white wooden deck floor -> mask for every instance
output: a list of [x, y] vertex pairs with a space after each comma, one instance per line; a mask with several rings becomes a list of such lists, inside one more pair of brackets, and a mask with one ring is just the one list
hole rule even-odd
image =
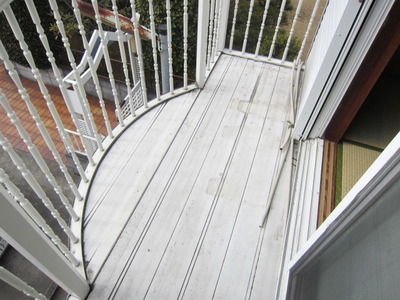
[[102, 163], [94, 180], [87, 203], [84, 226], [84, 250], [89, 279], [94, 284], [89, 299], [245, 299], [272, 299], [278, 282], [289, 196], [290, 166], [286, 165], [264, 229], [259, 227], [265, 209], [273, 175], [282, 156], [279, 146], [286, 123], [289, 106], [288, 98], [291, 69], [231, 56], [222, 55], [203, 89], [181, 96], [152, 110], [129, 128], [118, 140]]

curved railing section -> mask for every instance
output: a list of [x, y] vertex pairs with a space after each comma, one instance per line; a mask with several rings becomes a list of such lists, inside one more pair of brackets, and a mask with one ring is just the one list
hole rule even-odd
[[[67, 74], [61, 71], [56, 61], [52, 46], [33, 0], [25, 0], [29, 13], [25, 18], [30, 18], [36, 28], [37, 34], [53, 73], [53, 78], [56, 82], [74, 125], [72, 129], [66, 127], [46, 82], [26, 41], [26, 37], [15, 12], [12, 1], [0, 1], [0, 13], [4, 15], [38, 85], [47, 106], [49, 114], [57, 129], [62, 145], [54, 140], [54, 130], [50, 129], [31, 100], [30, 93], [17, 71], [4, 44], [0, 40], [0, 57], [43, 139], [64, 176], [72, 195], [68, 199], [36, 146], [37, 138], [31, 137], [29, 131], [17, 116], [13, 98], [0, 91], [0, 104], [11, 123], [59, 198], [51, 200], [23, 158], [19, 156], [5, 134], [0, 132], [0, 144], [12, 163], [33, 190], [67, 237], [67, 242], [57, 234], [5, 172], [1, 169], [0, 182], [9, 195], [18, 203], [22, 210], [48, 238], [62, 257], [76, 269], [81, 285], [86, 279], [82, 249], [82, 222], [86, 196], [96, 170], [107, 151], [125, 129], [146, 112], [165, 101], [201, 86], [191, 79], [197, 74], [190, 68], [190, 60], [203, 50], [202, 46], [192, 47], [196, 42], [200, 45], [208, 42], [197, 39], [190, 30], [189, 21], [195, 11], [188, 1], [182, 3], [183, 14], [179, 26], [173, 24], [179, 20], [173, 17], [174, 2], [166, 1], [163, 13], [155, 14], [153, 1], [149, 0], [148, 11], [143, 11], [143, 1], [131, 1], [125, 11], [132, 16], [127, 17], [119, 13], [116, 1], [112, 1], [110, 9], [104, 8], [95, 0], [90, 3], [77, 0], [71, 0], [71, 14], [75, 19], [78, 30], [71, 40], [63, 20], [65, 12], [55, 0], [48, 1], [71, 71]], [[44, 296], [21, 281], [15, 281], [11, 273], [4, 269], [1, 278], [27, 294], [35, 297]], [[72, 295], [83, 299], [82, 291], [88, 288], [58, 281], [64, 281], [44, 268], [44, 272]], [[69, 161], [82, 179], [79, 187], [75, 184], [68, 171], [64, 152], [73, 159]], [[183, 49], [174, 49], [173, 32], [174, 27], [182, 27]], [[88, 85], [92, 85], [99, 103], [94, 107], [88, 100]], [[71, 45], [79, 41], [84, 51], [82, 58], [76, 58]], [[53, 203], [56, 199], [63, 203], [61, 209], [67, 211], [69, 221], [65, 220]], [[166, 22], [166, 38], [162, 39], [157, 31], [160, 20]], [[9, 242], [22, 253], [32, 253], [33, 249], [21, 249], [13, 239]], [[110, 91], [105, 91], [100, 78], [108, 77]], [[141, 16], [150, 20], [150, 30], [140, 24]], [[155, 85], [154, 89], [146, 88], [153, 71]], [[148, 63], [149, 56], [144, 55], [144, 46], [151, 49], [152, 62]], [[207, 76], [203, 66], [197, 76], [203, 82]], [[93, 110], [101, 110], [102, 120], [95, 121]], [[106, 109], [106, 103], [110, 100], [114, 103], [115, 113]], [[117, 69], [112, 63], [117, 55], [123, 66]], [[216, 28], [212, 28], [214, 34], [210, 44], [210, 50], [215, 44]], [[94, 19], [92, 28], [87, 28], [88, 19], [84, 16]], [[163, 55], [166, 59], [160, 67], [158, 57]], [[161, 92], [160, 76], [166, 79]], [[110, 48], [114, 42], [118, 47], [118, 53]], [[174, 69], [182, 69], [183, 73], [177, 76]], [[208, 56], [215, 64], [215, 48], [212, 57]], [[106, 100], [105, 94], [111, 95], [113, 99]], [[217, 24], [217, 15], [210, 18]], [[175, 66], [182, 60], [182, 68]], [[87, 168], [82, 161], [82, 156], [87, 162]], [[208, 10], [203, 17], [209, 18]], [[100, 133], [99, 127], [106, 128]], [[123, 88], [119, 81], [125, 84]], [[177, 54], [178, 50], [182, 59]]]

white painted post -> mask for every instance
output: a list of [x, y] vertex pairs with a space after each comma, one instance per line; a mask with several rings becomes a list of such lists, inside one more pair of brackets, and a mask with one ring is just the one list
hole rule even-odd
[[254, 0], [251, 0], [248, 13], [248, 17], [246, 25], [246, 27], [243, 44], [242, 49], [242, 54], [243, 56], [246, 50], [248, 35], [251, 22], [251, 20], [254, 4]]
[[83, 199], [67, 169], [62, 159], [60, 154], [57, 150], [56, 146], [40, 117], [36, 109], [30, 99], [30, 97], [23, 85], [21, 80], [13, 65], [10, 60], [2, 42], [0, 40], [0, 57], [4, 62], [5, 67], [8, 71], [11, 78], [17, 87], [19, 93], [26, 104], [28, 109], [36, 123], [36, 124], [46, 143], [51, 151], [53, 156], [57, 162], [71, 190], [79, 201]]
[[234, 39], [235, 27], [237, 18], [237, 14], [238, 8], [239, 0], [236, 0], [235, 3], [233, 16], [231, 32], [229, 46], [229, 51], [232, 51], [233, 43]]
[[217, 49], [222, 52], [225, 48], [225, 44], [228, 27], [229, 10], [230, 4], [230, 0], [220, 0], [221, 2], [221, 11], [220, 20], [219, 33], [219, 37], [217, 45]]
[[52, 243], [33, 221], [22, 209], [19, 205], [12, 200], [2, 185], [0, 185], [0, 210], [2, 213], [0, 220], [0, 235], [4, 238], [20, 253], [24, 256], [51, 279], [66, 291], [72, 295], [81, 299], [85, 299], [89, 292], [89, 286], [87, 282], [56, 247]]
[[154, 19], [154, 15], [153, 2], [152, 0], [149, 0], [149, 11], [150, 19], [151, 37], [153, 56], [154, 68], [155, 82], [156, 92], [156, 96], [157, 100], [161, 100], [160, 97], [160, 83], [158, 71], [157, 45], [156, 36], [156, 31]]
[[76, 0], [71, 0], [72, 4], [74, 13], [77, 21], [79, 30], [82, 40], [85, 51], [85, 55], [87, 56], [88, 60], [89, 68], [95, 87], [96, 92], [98, 97], [107, 131], [109, 137], [112, 139], [114, 138], [107, 110], [106, 109], [102, 91], [98, 77], [93, 59], [90, 52], [90, 47], [86, 35], [79, 8], [78, 10], [78, 5]]
[[167, 30], [168, 46], [168, 50], [169, 60], [168, 58], [169, 64], [169, 74], [170, 90], [170, 94], [173, 95], [174, 93], [174, 89], [173, 68], [172, 47], [172, 34], [171, 13], [171, 9], [170, 0], [166, 0], [166, 11], [167, 19], [166, 17], [167, 23]]
[[209, 0], [199, 1], [198, 8], [198, 18], [197, 41], [197, 45], [196, 68], [196, 81], [199, 88], [203, 88], [205, 81], [206, 62], [207, 48], [207, 29], [209, 17], [209, 7], [210, 5]]
[[22, 280], [6, 269], [0, 266], [0, 280], [2, 280], [14, 288], [22, 292], [26, 295], [33, 298], [40, 300], [47, 300], [47, 298], [42, 294], [38, 292], [31, 286]]
[[184, 59], [184, 68], [183, 66], [184, 72], [183, 76], [184, 78], [184, 90], [187, 90], [188, 82], [188, 69], [187, 64], [188, 52], [187, 54], [188, 48], [188, 0], [184, 0], [183, 26], [183, 33], [184, 53], [183, 55]]
[[147, 90], [145, 76], [143, 57], [141, 41], [138, 28], [139, 27], [138, 18], [136, 12], [136, 5], [135, 0], [130, 0], [131, 7], [132, 13], [132, 18], [131, 20], [134, 25], [134, 34], [139, 65], [140, 78], [141, 82], [142, 94], [144, 105], [145, 108], [148, 108], [148, 103]]
[[292, 25], [287, 42], [285, 48], [284, 53], [282, 57], [282, 63], [286, 60], [287, 54], [289, 50], [291, 40], [294, 33], [295, 27], [296, 26], [299, 15], [303, 2], [303, 0], [300, 0], [298, 3], [297, 7], [293, 21]]
[[282, 1], [278, 18], [277, 23], [274, 34], [272, 42], [269, 53], [268, 58], [269, 60], [270, 58], [271, 60], [274, 49], [277, 36], [279, 31], [280, 23], [282, 19], [283, 14], [286, 2], [286, 0], [282, 0]]
[[267, 16], [270, 3], [270, 0], [266, 0], [266, 1], [264, 9], [263, 18], [261, 23], [260, 30], [258, 38], [258, 40], [255, 53], [255, 58], [259, 57], [258, 56], [261, 44], [263, 33], [265, 27], [265, 23]]

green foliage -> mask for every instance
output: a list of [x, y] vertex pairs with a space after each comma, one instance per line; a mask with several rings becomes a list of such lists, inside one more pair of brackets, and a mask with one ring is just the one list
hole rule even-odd
[[[46, 56], [46, 54], [38, 35], [34, 24], [30, 17], [28, 9], [23, 0], [16, 0], [12, 2], [11, 7], [14, 13], [24, 35], [25, 40], [34, 58], [37, 67], [41, 69], [49, 68], [50, 64]], [[0, 38], [4, 45], [9, 55], [11, 60], [16, 62], [24, 66], [29, 67], [28, 63], [24, 57], [19, 45], [8, 23], [4, 13], [0, 13]], [[51, 14], [48, 13], [51, 11], [49, 4], [45, 1], [35, 0], [34, 2], [38, 10], [42, 25], [50, 41], [54, 39], [53, 34], [49, 31], [50, 25], [54, 20]], [[57, 55], [56, 42], [50, 45], [53, 52]]]
[[[39, 68], [46, 68], [50, 66], [40, 41], [23, 0], [16, 0], [11, 3], [26, 40]], [[173, 65], [174, 74], [183, 75], [183, 7], [181, 1], [171, 1]], [[64, 54], [57, 58], [57, 46], [62, 45], [58, 30], [47, 1], [35, 0], [35, 3], [40, 5], [38, 10], [44, 27], [49, 38], [50, 44], [58, 62], [62, 64], [68, 64]], [[194, 78], [195, 74], [197, 30], [197, 12], [198, 0], [188, 0], [188, 7], [189, 22], [188, 27], [188, 67], [189, 77]], [[69, 0], [57, 0], [61, 16], [72, 47], [78, 50], [83, 50], [76, 20]], [[271, 0], [260, 49], [260, 55], [268, 55], [280, 9], [281, 0]], [[0, 25], [4, 29], [0, 31], [0, 37], [7, 49], [12, 60], [26, 66], [28, 65], [3, 14], [0, 14]], [[255, 0], [248, 38], [246, 52], [255, 52], [266, 0]], [[240, 1], [237, 18], [233, 48], [241, 51], [244, 38], [250, 1]], [[166, 23], [166, 13], [165, 0], [153, 0], [155, 23], [157, 29], [160, 24]], [[140, 23], [150, 29], [148, 0], [136, 0], [136, 10], [141, 14]], [[278, 57], [282, 56], [287, 41], [288, 35], [284, 29], [280, 29], [276, 41], [273, 56]], [[148, 70], [154, 68], [151, 41], [142, 41], [145, 66]], [[117, 4], [120, 14], [131, 17], [131, 9], [130, 0], [118, 0]], [[287, 59], [291, 60], [295, 58], [300, 47], [300, 41], [293, 37], [291, 41]], [[95, 21], [86, 17], [82, 18], [88, 38], [92, 31], [98, 27]], [[287, 0], [281, 23], [283, 25], [287, 24], [287, 11], [293, 9], [291, 1]], [[99, 6], [111, 9], [111, 0], [99, 0]], [[112, 57], [119, 59], [118, 49], [109, 49]], [[233, 10], [235, 1], [231, 0], [230, 22], [232, 20]], [[231, 24], [229, 24], [227, 38], [229, 38]], [[111, 28], [104, 26], [104, 30], [116, 30]]]
[[[279, 17], [280, 8], [282, 1], [280, 0], [271, 0], [268, 11], [262, 38], [262, 42], [260, 48], [260, 55], [268, 56], [275, 31], [276, 24]], [[246, 48], [246, 52], [255, 53], [259, 35], [261, 23], [263, 18], [264, 9], [266, 0], [255, 0], [248, 36]], [[235, 32], [233, 45], [233, 49], [241, 51], [244, 39], [248, 16], [250, 1], [243, 1], [239, 2]], [[284, 29], [280, 28], [277, 37], [272, 57], [282, 58], [289, 34]], [[287, 57], [287, 60], [293, 60], [296, 56], [302, 43], [296, 38], [292, 37]], [[287, 25], [288, 23], [287, 11], [294, 9], [291, 1], [287, 1], [282, 16], [281, 25]], [[234, 1], [231, 1], [231, 11], [230, 15], [233, 16]], [[227, 38], [230, 38], [230, 30], [228, 32]], [[231, 22], [227, 28], [231, 28]]]
[[[80, 41], [78, 25], [74, 12], [69, 0], [57, 0], [59, 10], [64, 26], [67, 36], [71, 40], [76, 40]], [[94, 29], [97, 29], [97, 25], [94, 19], [86, 17], [82, 17], [82, 22], [84, 25], [86, 33], [89, 33], [89, 36]], [[52, 31], [57, 39], [61, 37], [58, 27], [53, 18], [53, 22], [50, 27], [50, 31]], [[98, 0], [99, 7], [103, 7], [111, 9], [111, 0]], [[115, 30], [107, 26], [102, 26], [106, 30]], [[77, 43], [72, 42], [73, 45]], [[128, 0], [123, 2], [129, 2]], [[85, 2], [90, 2], [89, 0]]]
[[[181, 1], [171, 1], [172, 36], [172, 46], [173, 68], [174, 74], [183, 74], [183, 11], [183, 6]], [[188, 7], [188, 67], [189, 77], [193, 78], [195, 73], [196, 57], [197, 24], [197, 0], [188, 0]], [[156, 0], [158, 1], [153, 1], [155, 26], [157, 29], [160, 24], [166, 24], [166, 12], [165, 1]], [[140, 23], [150, 29], [150, 20], [147, 0], [139, 0], [137, 3], [137, 11], [141, 14]], [[150, 42], [142, 42], [145, 64], [145, 65], [152, 68], [153, 64], [152, 50]]]
[[[280, 29], [278, 33], [272, 55], [272, 57], [278, 58], [282, 58], [286, 45], [289, 36], [284, 29]], [[296, 38], [297, 37], [292, 36], [292, 37], [286, 59], [287, 61], [291, 61], [295, 59], [300, 49], [301, 45], [301, 41]], [[260, 47], [260, 55], [268, 56], [272, 43], [273, 35], [273, 31], [269, 34], [265, 35]]]

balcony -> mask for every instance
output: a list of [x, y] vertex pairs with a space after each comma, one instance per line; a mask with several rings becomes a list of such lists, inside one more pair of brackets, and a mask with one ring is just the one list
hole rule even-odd
[[[22, 184], [0, 167], [1, 236], [59, 287], [58, 297], [69, 295], [70, 299], [210, 299], [295, 299], [314, 292], [307, 284], [309, 268], [318, 273], [318, 263], [328, 265], [325, 251], [330, 243], [342, 251], [334, 242], [346, 229], [358, 224], [359, 211], [367, 211], [381, 201], [390, 202], [393, 185], [384, 185], [396, 179], [399, 137], [390, 136], [382, 154], [378, 153], [348, 189], [348, 193], [331, 215], [332, 164], [337, 164], [331, 154], [337, 147], [322, 139], [334, 126], [330, 124], [345, 97], [339, 93], [358, 78], [356, 64], [373, 45], [354, 51], [379, 35], [383, 20], [396, 12], [396, 5], [342, 1], [225, 1], [221, 0], [154, 3], [150, 1], [130, 1], [125, 5], [114, 0], [104, 9], [97, 1], [85, 2], [73, 0], [71, 6], [51, 0], [45, 6], [54, 17], [53, 33], [62, 44], [57, 53], [40, 13], [32, 0], [20, 1], [29, 12], [26, 16], [32, 23], [51, 68], [43, 72], [36, 67], [40, 58], [32, 54], [15, 2], [4, 0], [0, 2], [0, 12], [28, 65], [27, 69], [10, 61], [14, 54], [0, 41], [0, 57], [9, 76], [0, 87], [1, 125], [0, 143], [4, 150], [3, 161], [24, 179]], [[16, 290], [17, 295], [45, 299], [52, 296], [50, 292], [1, 266], [0, 278]], [[28, 195], [21, 192], [27, 184], [34, 191]], [[79, 30], [70, 34], [71, 19]], [[328, 291], [321, 278], [321, 291]], [[39, 173], [43, 174], [45, 183], [39, 182]]]

